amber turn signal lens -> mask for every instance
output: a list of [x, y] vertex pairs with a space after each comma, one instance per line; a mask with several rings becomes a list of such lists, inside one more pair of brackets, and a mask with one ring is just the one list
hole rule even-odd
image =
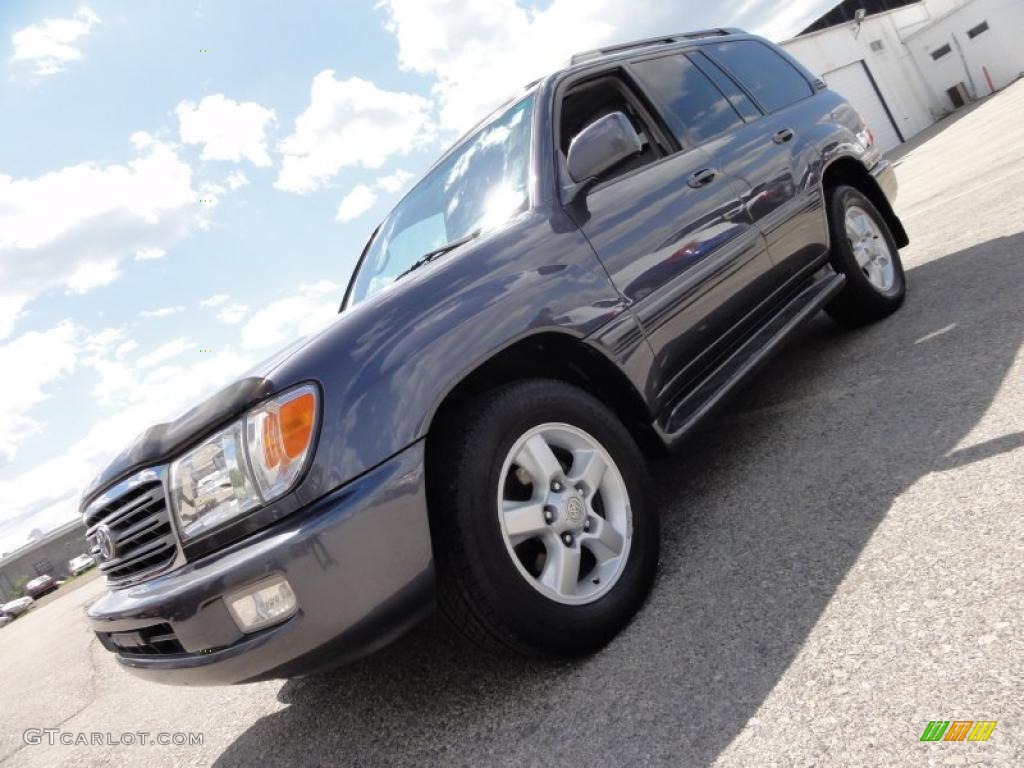
[[265, 501], [271, 501], [289, 490], [298, 478], [310, 455], [319, 406], [317, 393], [313, 385], [305, 384], [284, 393], [253, 409], [246, 418], [246, 446], [259, 489]]
[[284, 454], [289, 460], [293, 460], [303, 455], [309, 444], [312, 434], [315, 417], [316, 404], [314, 396], [310, 393], [305, 393], [286, 403], [281, 407], [278, 417], [281, 440]]

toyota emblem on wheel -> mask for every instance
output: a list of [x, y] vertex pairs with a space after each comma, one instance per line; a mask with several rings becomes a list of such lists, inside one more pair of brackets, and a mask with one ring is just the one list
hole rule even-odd
[[110, 528], [106, 525], [101, 525], [96, 530], [94, 534], [94, 538], [99, 550], [101, 557], [104, 561], [108, 561], [114, 558], [116, 553], [115, 544]]

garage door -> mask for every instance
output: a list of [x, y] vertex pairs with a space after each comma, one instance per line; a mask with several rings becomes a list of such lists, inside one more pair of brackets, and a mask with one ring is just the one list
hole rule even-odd
[[862, 61], [858, 61], [823, 75], [829, 87], [845, 97], [861, 115], [876, 137], [876, 142], [883, 151], [887, 151], [899, 145], [902, 141]]

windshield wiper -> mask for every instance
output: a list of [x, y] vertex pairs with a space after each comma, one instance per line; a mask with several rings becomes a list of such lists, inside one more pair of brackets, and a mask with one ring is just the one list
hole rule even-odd
[[473, 240], [481, 234], [482, 229], [477, 229], [464, 236], [456, 239], [440, 247], [430, 251], [423, 255], [406, 270], [395, 278], [396, 281], [404, 277], [410, 273]]

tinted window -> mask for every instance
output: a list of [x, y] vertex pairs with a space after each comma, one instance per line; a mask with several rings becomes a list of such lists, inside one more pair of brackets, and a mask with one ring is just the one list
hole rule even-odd
[[682, 54], [637, 62], [632, 66], [641, 83], [670, 113], [665, 116], [670, 119], [681, 143], [688, 144], [686, 133], [692, 141], [700, 143], [741, 125], [743, 121], [721, 91]]
[[761, 117], [762, 113], [750, 99], [736, 84], [729, 76], [724, 73], [721, 69], [701, 52], [688, 54], [689, 58], [709, 77], [745, 120], [749, 122]]
[[738, 41], [705, 46], [706, 50], [747, 88], [767, 111], [774, 112], [812, 95], [813, 91], [810, 84], [792, 64], [771, 48], [757, 41]]

